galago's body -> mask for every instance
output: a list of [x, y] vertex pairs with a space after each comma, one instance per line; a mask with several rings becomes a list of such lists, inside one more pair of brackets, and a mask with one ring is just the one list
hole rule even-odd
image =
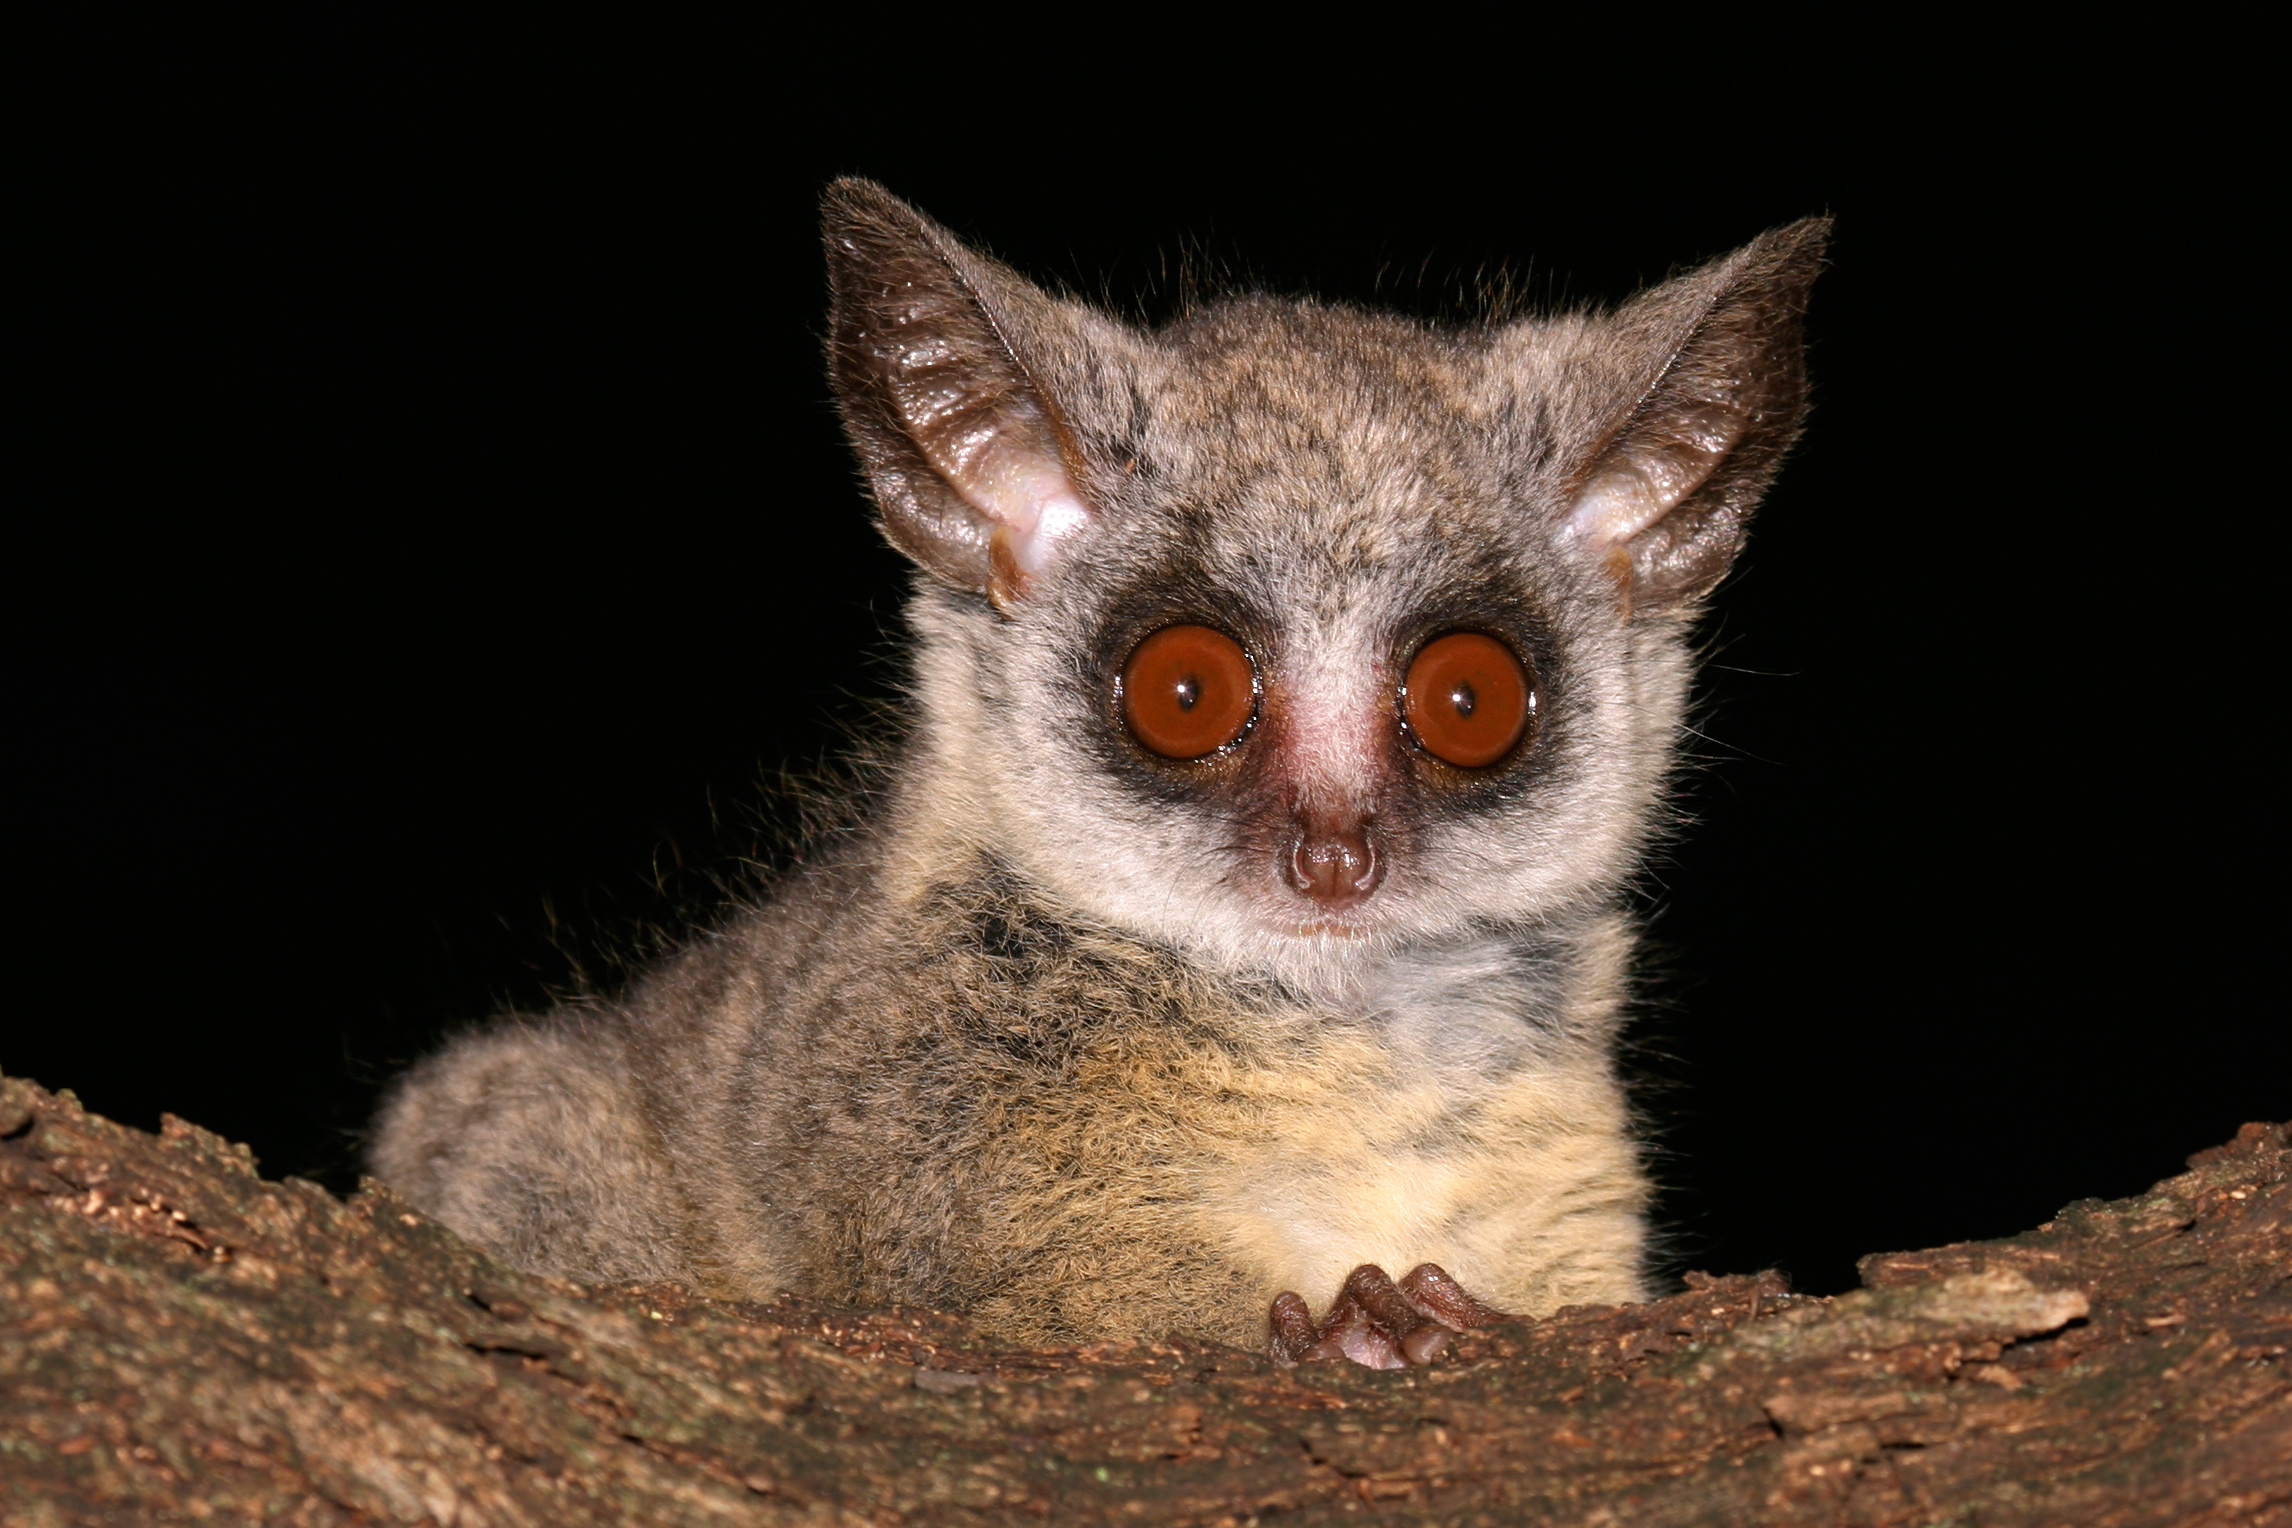
[[[718, 1294], [934, 1304], [1035, 1341], [1174, 1331], [1254, 1345], [1283, 1291], [1333, 1295], [1352, 1269], [1436, 1264], [1487, 1305], [1528, 1313], [1639, 1294], [1645, 1191], [1612, 1058], [1633, 941], [1621, 899], [1657, 812], [1689, 679], [1685, 631], [1796, 430], [1803, 403], [1798, 322], [1823, 230], [1798, 224], [1605, 315], [1439, 330], [1383, 315], [1247, 297], [1147, 333], [1038, 292], [869, 185], [845, 182], [828, 199], [837, 385], [892, 540], [917, 559], [911, 725], [872, 802], [810, 867], [621, 994], [465, 1037], [413, 1073], [377, 1128], [375, 1170], [450, 1224], [522, 1265], [583, 1278], [670, 1277]], [[1418, 1301], [1451, 1325], [1462, 1295]], [[1390, 1360], [1374, 1333], [1343, 1350]]]

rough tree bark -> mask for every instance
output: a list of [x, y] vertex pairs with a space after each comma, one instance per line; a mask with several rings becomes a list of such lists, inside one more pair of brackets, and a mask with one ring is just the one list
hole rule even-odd
[[1790, 1295], [1776, 1276], [1689, 1277], [1685, 1292], [1643, 1306], [1580, 1308], [1465, 1335], [1434, 1367], [1395, 1374], [1320, 1364], [1284, 1371], [1251, 1354], [1189, 1342], [1140, 1342], [1061, 1352], [1001, 1350], [943, 1314], [715, 1304], [666, 1287], [583, 1288], [510, 1272], [372, 1184], [346, 1203], [305, 1182], [260, 1180], [248, 1151], [172, 1118], [156, 1138], [83, 1113], [72, 1096], [0, 1079], [0, 1517], [20, 1525], [202, 1521], [325, 1524], [1109, 1523], [2052, 1524], [2292, 1523], [2292, 1160], [2284, 1127], [2254, 1125], [2141, 1198], [2073, 1204], [2051, 1223], [2016, 1238], [1865, 1259], [1863, 1290], [1827, 1301]]

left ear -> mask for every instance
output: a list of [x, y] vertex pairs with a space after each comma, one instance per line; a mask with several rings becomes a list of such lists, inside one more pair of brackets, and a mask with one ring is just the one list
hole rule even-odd
[[1828, 218], [1808, 218], [1766, 234], [1731, 255], [1638, 296], [1606, 322], [1603, 360], [1640, 378], [1635, 399], [1591, 455], [1569, 500], [1562, 533], [1600, 563], [1616, 581], [1627, 615], [1688, 608], [1723, 577], [1743, 543], [1747, 521], [1801, 427], [1806, 397], [1802, 316], [1830, 228]]
[[822, 201], [832, 294], [830, 359], [844, 423], [871, 481], [886, 537], [931, 573], [952, 586], [984, 594], [1008, 615], [1042, 571], [1083, 537], [1095, 515], [1074, 482], [1060, 405], [1013, 345], [1020, 336], [1032, 336], [1037, 359], [1122, 350], [1115, 324], [1055, 299], [983, 256], [872, 182], [847, 178], [831, 185]]

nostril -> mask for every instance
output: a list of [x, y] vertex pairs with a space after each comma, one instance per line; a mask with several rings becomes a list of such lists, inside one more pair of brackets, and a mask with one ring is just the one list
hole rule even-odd
[[1296, 890], [1327, 906], [1341, 906], [1367, 898], [1381, 879], [1382, 865], [1366, 822], [1339, 828], [1317, 825], [1304, 825], [1290, 854], [1289, 878]]

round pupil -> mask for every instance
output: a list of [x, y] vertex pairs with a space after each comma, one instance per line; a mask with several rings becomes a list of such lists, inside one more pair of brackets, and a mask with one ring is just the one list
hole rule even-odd
[[1201, 694], [1201, 681], [1198, 675], [1189, 672], [1178, 679], [1175, 686], [1175, 696], [1181, 709], [1189, 712], [1193, 710], [1199, 702]]
[[1478, 700], [1470, 683], [1460, 680], [1453, 686], [1449, 699], [1460, 717], [1468, 719], [1473, 715]]

